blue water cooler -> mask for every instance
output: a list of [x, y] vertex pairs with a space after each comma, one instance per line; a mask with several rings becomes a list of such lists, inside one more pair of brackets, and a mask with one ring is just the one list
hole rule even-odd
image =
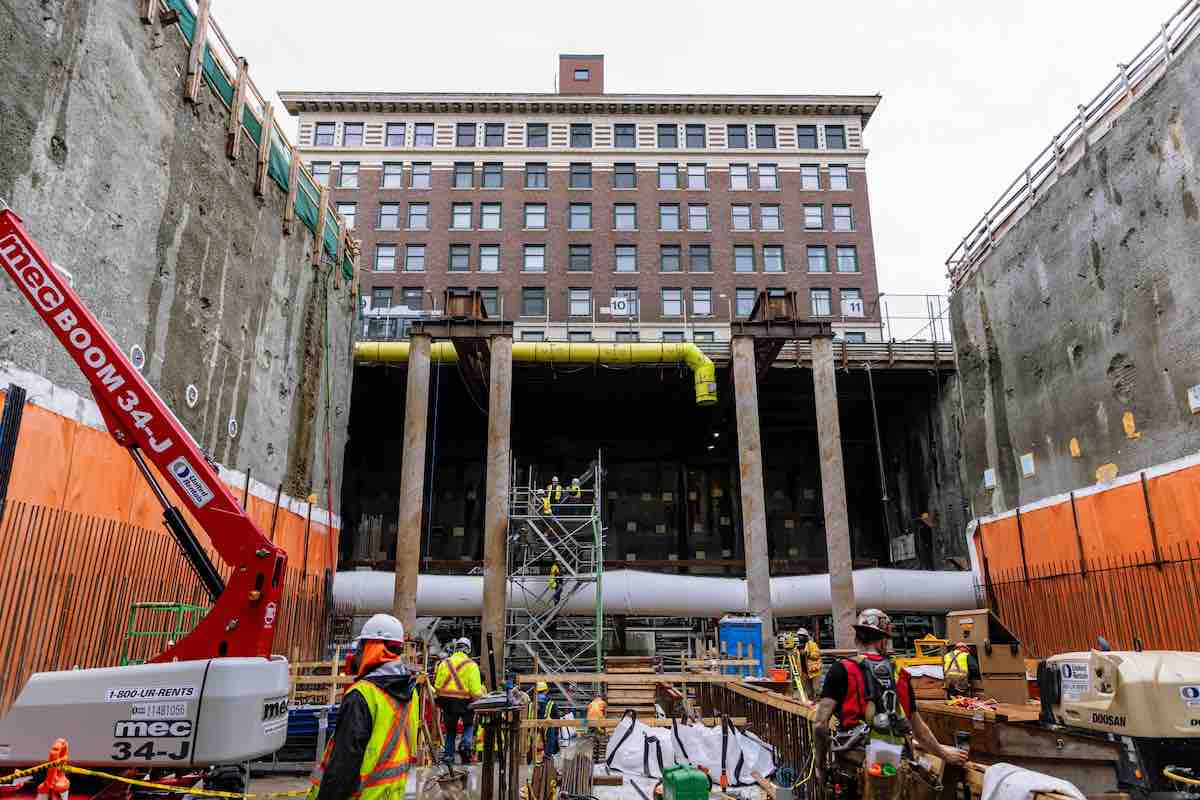
[[744, 659], [752, 657], [758, 662], [753, 666], [723, 667], [721, 671], [726, 674], [760, 677], [764, 676], [762, 656], [763, 650], [763, 625], [760, 617], [750, 616], [727, 615], [719, 620], [718, 625], [719, 648], [723, 659]]

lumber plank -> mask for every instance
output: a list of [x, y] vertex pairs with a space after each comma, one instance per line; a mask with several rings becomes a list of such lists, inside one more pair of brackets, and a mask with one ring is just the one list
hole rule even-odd
[[238, 59], [234, 99], [229, 114], [227, 129], [227, 157], [233, 160], [237, 159], [240, 148], [242, 125], [242, 119], [248, 80], [248, 62], [243, 56]]
[[[564, 728], [583, 728], [596, 727], [606, 730], [615, 729], [622, 720], [615, 718], [606, 718], [595, 722], [573, 719], [525, 719], [521, 721], [521, 727], [528, 729]], [[671, 727], [672, 720], [653, 717], [648, 718], [639, 717], [638, 721], [650, 727]], [[720, 724], [720, 718], [712, 717], [707, 717], [698, 721], [707, 726], [712, 727]], [[734, 725], [741, 726], [748, 724], [747, 717], [731, 717], [730, 720]]]
[[262, 133], [257, 156], [256, 169], [255, 194], [260, 197], [265, 196], [268, 177], [270, 149], [274, 119], [273, 105], [268, 101], [264, 104], [264, 110], [262, 122]]
[[210, 0], [198, 0], [198, 9], [194, 31], [189, 53], [185, 87], [185, 99], [189, 102], [193, 103], [197, 102], [203, 75], [203, 58], [207, 43], [210, 11]]
[[697, 673], [639, 673], [631, 674], [602, 672], [593, 673], [526, 674], [518, 676], [517, 683], [524, 684], [543, 682], [601, 683], [613, 685], [631, 685], [665, 683], [704, 683], [739, 684], [745, 680], [744, 676]]

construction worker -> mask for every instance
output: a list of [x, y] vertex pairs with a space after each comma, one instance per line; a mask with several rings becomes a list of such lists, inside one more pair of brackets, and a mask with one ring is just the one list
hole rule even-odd
[[441, 710], [445, 731], [443, 761], [447, 764], [453, 763], [457, 725], [461, 720], [463, 730], [458, 750], [463, 764], [470, 763], [471, 759], [474, 716], [469, 704], [483, 695], [483, 690], [479, 667], [470, 657], [471, 643], [468, 638], [462, 637], [454, 642], [453, 652], [439, 663], [435, 675], [434, 688], [438, 705]]
[[540, 506], [540, 510], [543, 515], [550, 515], [552, 511], [551, 503], [549, 494], [544, 490], [538, 488], [537, 493]]
[[598, 735], [602, 735], [602, 729], [597, 724], [606, 718], [607, 704], [607, 696], [606, 691], [600, 690], [595, 696], [588, 706], [586, 712], [586, 717], [589, 727], [593, 734]]
[[560, 505], [562, 498], [562, 486], [560, 485], [558, 476], [553, 476], [550, 484], [547, 488], [547, 494], [549, 499], [553, 506]]
[[[562, 715], [553, 701], [549, 699], [549, 688], [547, 682], [538, 682], [535, 687], [535, 693], [527, 708], [526, 718], [542, 720], [559, 719]], [[559, 751], [559, 728], [547, 728], [539, 730], [534, 730], [534, 741], [531, 741], [531, 750], [536, 752], [535, 742], [537, 736], [540, 732], [543, 751], [546, 757], [553, 757]], [[535, 752], [530, 755], [537, 756]]]
[[890, 657], [891, 621], [885, 613], [877, 609], [868, 609], [861, 612], [854, 627], [858, 656], [852, 659], [844, 659], [832, 665], [825, 677], [814, 723], [816, 733], [824, 740], [830, 736], [830, 719], [836, 713], [838, 717], [838, 758], [833, 764], [835, 771], [844, 776], [856, 776], [861, 768], [868, 740], [880, 739], [893, 744], [905, 744], [911, 752], [910, 739], [914, 738], [928, 752], [938, 756], [949, 764], [960, 765], [966, 761], [963, 751], [939, 743], [917, 710], [907, 670], [899, 668]]
[[547, 586], [553, 593], [553, 603], [556, 607], [561, 600], [562, 588], [562, 584], [559, 578], [559, 569], [557, 561], [550, 566], [549, 575]]
[[367, 621], [356, 641], [356, 654], [352, 665], [357, 679], [346, 692], [340, 706], [336, 731], [310, 778], [309, 800], [383, 800], [404, 795], [408, 774], [415, 760], [413, 755], [418, 739], [420, 704], [414, 690], [415, 678], [400, 661], [404, 634], [403, 624], [391, 614], [376, 614]]
[[980, 672], [977, 658], [966, 643], [959, 641], [943, 658], [943, 669], [945, 685], [948, 697], [973, 696], [973, 681], [980, 680]]
[[811, 699], [815, 697], [815, 685], [820, 676], [822, 663], [820, 648], [805, 628], [799, 628], [796, 634], [796, 642], [801, 660], [801, 675], [807, 697]]
[[576, 504], [581, 503], [582, 499], [582, 491], [580, 483], [580, 479], [576, 477], [572, 479], [572, 482], [570, 487], [568, 496], [571, 503]]

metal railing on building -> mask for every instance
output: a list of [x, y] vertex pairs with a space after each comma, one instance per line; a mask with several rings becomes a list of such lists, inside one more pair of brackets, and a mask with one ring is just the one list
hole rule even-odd
[[1078, 106], [1076, 115], [1052, 138], [1050, 142], [1007, 187], [949, 255], [946, 262], [952, 290], [957, 288], [990, 249], [1036, 199], [1039, 191], [1048, 186], [1086, 151], [1094, 134], [1102, 134], [1139, 94], [1164, 75], [1174, 56], [1194, 38], [1200, 26], [1200, 0], [1186, 0], [1160, 27], [1159, 32], [1126, 63], [1118, 63], [1118, 73], [1091, 100]]

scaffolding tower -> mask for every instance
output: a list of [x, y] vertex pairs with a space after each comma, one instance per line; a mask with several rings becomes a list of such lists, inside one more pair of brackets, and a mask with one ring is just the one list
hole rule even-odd
[[[603, 619], [602, 581], [604, 550], [602, 518], [602, 479], [601, 456], [600, 452], [587, 472], [561, 482], [561, 499], [549, 494], [550, 479], [539, 481], [535, 468], [527, 468], [523, 485], [515, 480], [510, 499], [507, 560], [506, 668], [515, 674], [540, 672], [559, 673], [601, 671], [602, 659]], [[572, 704], [581, 702], [580, 687], [566, 682], [554, 682], [565, 700]], [[594, 607], [581, 615], [579, 605], [591, 601]], [[578, 478], [578, 492], [573, 486], [573, 478]], [[514, 465], [513, 475], [521, 474]]]

